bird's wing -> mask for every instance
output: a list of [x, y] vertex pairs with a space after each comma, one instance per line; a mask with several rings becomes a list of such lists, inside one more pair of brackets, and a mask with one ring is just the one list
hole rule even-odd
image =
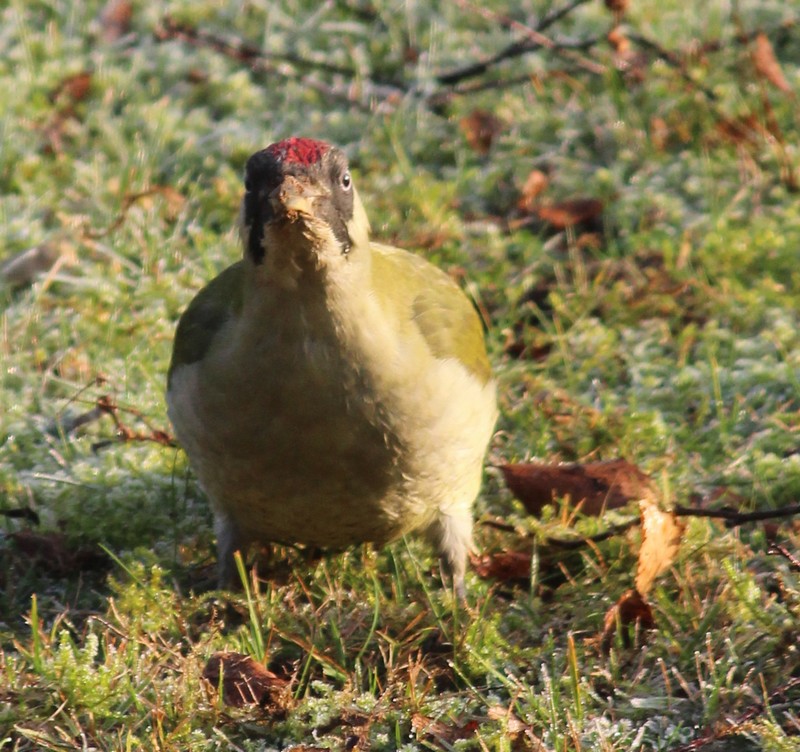
[[216, 334], [225, 322], [242, 308], [243, 264], [238, 262], [225, 269], [197, 294], [180, 318], [175, 337], [171, 362], [168, 373], [168, 387], [176, 367], [190, 364], [200, 360], [206, 355]]
[[485, 384], [491, 379], [491, 371], [485, 347], [483, 328], [479, 317], [471, 301], [451, 278], [437, 267], [421, 257], [400, 249], [373, 243], [373, 283], [378, 295], [389, 305], [398, 305], [402, 308], [396, 315], [409, 316], [434, 356], [441, 359], [455, 359]]

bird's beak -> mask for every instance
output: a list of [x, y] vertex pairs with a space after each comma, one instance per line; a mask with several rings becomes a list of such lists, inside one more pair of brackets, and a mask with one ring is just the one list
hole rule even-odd
[[312, 200], [319, 195], [319, 191], [313, 186], [292, 176], [288, 176], [269, 196], [271, 206], [276, 216], [293, 221], [301, 217], [308, 217], [313, 215]]

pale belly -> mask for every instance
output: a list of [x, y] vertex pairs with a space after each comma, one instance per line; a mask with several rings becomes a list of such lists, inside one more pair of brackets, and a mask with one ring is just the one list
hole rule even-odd
[[[246, 411], [216, 402], [205, 404], [195, 391], [193, 399], [169, 395], [170, 413], [177, 435], [216, 511], [232, 521], [244, 539], [340, 548], [367, 541], [382, 544], [429, 523], [433, 506], [406, 461], [403, 443], [382, 421], [371, 402], [359, 403], [359, 396], [347, 396], [286, 390], [277, 398], [253, 400]], [[182, 385], [178, 377], [175, 392], [192, 393], [191, 376]]]
[[[178, 437], [220, 520], [232, 523], [240, 538], [338, 548], [362, 542], [384, 543], [406, 533], [431, 527], [436, 519], [458, 518], [471, 528], [471, 508], [480, 486], [483, 457], [496, 417], [494, 384], [481, 383], [456, 361], [428, 358], [423, 368], [409, 366], [415, 355], [394, 357], [389, 368], [384, 357], [369, 360], [363, 355], [342, 358], [335, 348], [284, 350], [279, 361], [267, 345], [252, 349], [249, 358], [230, 359], [222, 347], [202, 368], [196, 362], [173, 372], [168, 399], [169, 413]], [[229, 367], [231, 359], [239, 364], [235, 371]], [[255, 352], [265, 353], [260, 363]]]

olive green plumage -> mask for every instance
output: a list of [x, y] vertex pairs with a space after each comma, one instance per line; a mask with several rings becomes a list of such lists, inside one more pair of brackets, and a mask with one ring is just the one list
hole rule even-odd
[[222, 583], [233, 580], [232, 553], [252, 541], [275, 541], [338, 548], [362, 542], [384, 543], [410, 532], [421, 531], [437, 546], [461, 593], [472, 528], [472, 505], [480, 487], [483, 457], [496, 419], [495, 389], [484, 345], [482, 325], [473, 305], [451, 278], [418, 255], [369, 241], [369, 225], [342, 153], [322, 142], [290, 138], [254, 155], [248, 163], [241, 224], [244, 258], [211, 281], [193, 300], [179, 321], [168, 378], [168, 406], [176, 433], [214, 506]]
[[211, 345], [218, 329], [227, 321], [238, 314], [241, 309], [244, 270], [242, 262], [237, 262], [226, 269], [199, 292], [181, 317], [176, 332], [171, 361], [168, 373], [168, 388], [170, 384], [173, 371], [177, 366], [190, 364], [202, 359]]

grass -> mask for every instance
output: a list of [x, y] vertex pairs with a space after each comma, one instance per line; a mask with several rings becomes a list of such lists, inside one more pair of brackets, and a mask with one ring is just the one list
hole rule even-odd
[[[454, 1], [435, 11], [411, 2], [136, 2], [128, 31], [112, 40], [99, 2], [11, 2], [0, 9], [0, 233], [6, 258], [41, 246], [60, 261], [32, 281], [0, 289], [0, 508], [4, 512], [0, 556], [0, 750], [270, 750], [302, 745], [336, 749], [675, 750], [694, 741], [697, 749], [798, 750], [800, 574], [768, 548], [774, 538], [796, 554], [800, 536], [792, 522], [727, 529], [714, 521], [691, 520], [676, 561], [651, 594], [657, 630], [628, 644], [619, 635], [607, 655], [596, 642], [606, 612], [633, 580], [636, 536], [619, 536], [533, 567], [530, 588], [468, 576], [469, 605], [460, 607], [440, 585], [430, 551], [418, 540], [401, 541], [380, 552], [358, 549], [312, 562], [300, 551], [282, 550], [261, 565], [262, 580], [243, 593], [208, 591], [215, 546], [209, 510], [180, 450], [152, 441], [114, 441], [118, 431], [108, 415], [70, 431], [70, 421], [107, 395], [124, 409], [118, 415], [134, 433], [167, 428], [163, 391], [175, 321], [197, 289], [239, 254], [233, 230], [244, 162], [252, 151], [293, 132], [332, 140], [347, 149], [377, 237], [421, 252], [448, 269], [463, 268], [465, 283], [484, 309], [502, 410], [477, 511], [543, 538], [566, 533], [558, 513], [530, 521], [491, 466], [534, 458], [550, 461], [625, 457], [656, 477], [669, 502], [688, 503], [722, 488], [745, 509], [769, 509], [796, 501], [800, 487], [797, 434], [800, 411], [800, 213], [793, 176], [798, 171], [797, 101], [757, 66], [751, 34], [764, 30], [790, 88], [800, 90], [796, 8], [778, 1], [633, 2], [623, 21], [633, 58], [605, 41], [614, 19], [601, 2], [581, 3], [545, 32], [552, 38], [595, 40], [564, 55], [544, 49], [500, 63], [485, 74], [495, 85], [440, 98], [436, 76], [502, 49], [518, 36], [502, 19], [531, 23], [552, 7], [538, 0], [498, 4], [496, 18]], [[291, 699], [282, 706], [232, 708], [200, 676], [211, 653], [226, 649], [247, 653], [290, 681]], [[602, 225], [558, 232], [521, 214], [516, 203], [533, 168], [548, 175], [547, 202], [590, 196], [604, 201]], [[156, 33], [168, 15], [177, 23], [271, 51], [267, 71], [205, 41], [193, 44]], [[483, 109], [501, 121], [487, 153], [474, 149], [464, 119]], [[520, 536], [478, 525], [477, 545], [486, 552], [520, 548]], [[640, 36], [677, 55], [680, 69]], [[579, 529], [592, 533], [608, 521], [582, 520]], [[348, 75], [322, 70], [319, 62], [354, 69]], [[314, 61], [310, 68], [280, 58], [282, 54]]]

